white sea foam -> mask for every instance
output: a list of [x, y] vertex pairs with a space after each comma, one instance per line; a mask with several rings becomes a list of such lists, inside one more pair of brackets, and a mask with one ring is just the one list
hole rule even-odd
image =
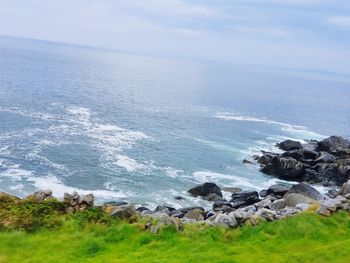
[[128, 157], [129, 156], [118, 155], [116, 158], [118, 159], [116, 163], [117, 166], [124, 168], [129, 172], [133, 172], [142, 170], [147, 169], [147, 166], [143, 164], [138, 163], [137, 161], [133, 159]]
[[27, 178], [31, 176], [32, 176], [33, 173], [34, 172], [19, 168], [19, 165], [13, 165], [13, 166], [6, 170], [0, 173], [0, 177], [7, 177], [14, 181], [17, 181], [22, 179], [23, 178]]
[[276, 121], [272, 120], [262, 117], [242, 116], [238, 115], [233, 115], [229, 113], [223, 112], [219, 112], [214, 115], [215, 119], [216, 118], [227, 121], [237, 121], [256, 122], [260, 122], [274, 125], [281, 126], [281, 130], [296, 135], [300, 138], [301, 137], [305, 137], [308, 139], [321, 139], [327, 137], [325, 136], [312, 131], [308, 130], [308, 128], [304, 126], [294, 125], [286, 123]]
[[31, 177], [27, 180], [33, 182], [33, 185], [38, 189], [50, 189], [53, 191], [53, 195], [62, 198], [65, 192], [71, 193], [75, 191], [79, 193], [80, 194], [86, 194], [93, 193], [95, 197], [104, 199], [109, 198], [123, 198], [127, 197], [127, 193], [105, 190], [99, 189], [95, 189], [87, 190], [69, 186], [64, 185], [56, 176], [52, 175], [47, 175], [49, 176], [39, 177]]

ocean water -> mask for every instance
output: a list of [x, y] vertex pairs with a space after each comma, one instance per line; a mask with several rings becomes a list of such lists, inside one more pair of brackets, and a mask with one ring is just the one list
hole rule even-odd
[[[328, 135], [336, 134], [350, 137], [350, 83], [346, 78], [338, 79], [337, 75], [307, 72], [252, 66], [234, 65], [225, 63], [161, 58], [121, 53], [61, 44], [15, 38], [0, 37], [0, 190], [20, 196], [26, 196], [37, 189], [50, 188], [56, 197], [62, 197], [64, 192], [94, 193], [98, 202], [117, 200], [123, 200], [153, 207], [157, 204], [165, 204], [177, 207], [191, 205], [208, 205], [205, 201], [189, 197], [186, 192], [191, 187], [201, 182], [212, 181], [220, 185], [260, 190], [279, 181], [259, 172], [259, 166], [242, 164], [242, 159], [249, 159], [261, 150], [277, 150], [274, 144], [288, 138], [300, 140], [321, 139]], [[178, 195], [185, 196], [186, 200], [178, 201], [173, 198]]]

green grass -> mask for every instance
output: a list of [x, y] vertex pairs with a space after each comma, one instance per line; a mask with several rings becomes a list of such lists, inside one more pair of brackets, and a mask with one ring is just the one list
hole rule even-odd
[[[267, 223], [263, 223], [256, 227], [247, 226], [239, 229], [231, 229], [215, 228], [202, 225], [186, 225], [183, 232], [177, 232], [173, 226], [163, 228], [158, 234], [154, 235], [144, 230], [144, 222], [117, 222], [97, 210], [93, 210], [60, 219], [60, 224], [52, 229], [52, 224], [45, 225], [39, 224], [35, 231], [14, 230], [12, 229], [22, 229], [18, 224], [0, 232], [0, 262], [44, 262], [127, 262], [157, 262], [161, 263], [174, 262], [298, 262], [345, 262], [350, 262], [350, 222], [349, 215], [342, 211], [329, 218], [325, 218], [315, 214], [307, 213], [288, 219]], [[57, 219], [56, 212], [52, 212], [52, 216]], [[45, 217], [45, 222], [50, 220]]]

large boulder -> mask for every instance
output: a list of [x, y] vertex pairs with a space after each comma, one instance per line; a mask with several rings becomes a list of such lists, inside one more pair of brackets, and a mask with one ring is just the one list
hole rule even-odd
[[230, 203], [231, 202], [232, 202], [234, 208], [238, 208], [243, 206], [247, 206], [258, 202], [260, 201], [258, 192], [254, 191], [240, 191], [242, 192], [232, 194]]
[[209, 196], [211, 194], [215, 194], [220, 197], [222, 197], [223, 196], [221, 190], [219, 186], [218, 186], [214, 183], [206, 182], [206, 183], [198, 185], [194, 187], [187, 191], [193, 196], [196, 197], [198, 196], [203, 197]]
[[295, 193], [293, 194], [297, 194], [305, 196], [315, 200], [323, 200], [324, 198], [317, 190], [309, 185], [304, 183], [300, 183], [300, 184], [293, 185], [286, 193], [284, 196], [284, 198], [289, 195]]
[[304, 168], [304, 164], [301, 162], [296, 160], [296, 159], [289, 157], [285, 157], [277, 156], [273, 158], [272, 157], [271, 163], [263, 167], [261, 171], [267, 174], [274, 175], [278, 177], [279, 178], [286, 180], [290, 180], [301, 181], [302, 179]]
[[135, 207], [131, 205], [125, 205], [127, 206], [123, 206], [115, 207], [115, 208], [111, 213], [112, 216], [119, 219], [123, 220], [128, 219], [135, 215], [136, 213]]
[[318, 143], [318, 150], [321, 151], [325, 151], [332, 154], [337, 155], [341, 154], [340, 153], [349, 151], [350, 147], [350, 141], [339, 136], [332, 136], [319, 142]]
[[297, 205], [302, 203], [305, 204], [309, 204], [317, 202], [313, 199], [303, 195], [295, 193], [292, 193], [284, 197], [284, 202], [285, 206], [292, 207], [298, 206]]
[[228, 214], [220, 214], [215, 218], [215, 222], [218, 226], [219, 225], [226, 227], [230, 227], [233, 228], [238, 226], [238, 223], [233, 213], [232, 212]]
[[303, 147], [301, 143], [297, 141], [290, 140], [286, 140], [278, 144], [279, 148], [285, 151], [298, 150], [304, 149], [303, 148]]

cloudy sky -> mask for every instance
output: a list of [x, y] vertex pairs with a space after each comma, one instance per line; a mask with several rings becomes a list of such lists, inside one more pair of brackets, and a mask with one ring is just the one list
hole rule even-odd
[[186, 57], [227, 61], [236, 63], [269, 65], [285, 67], [315, 69], [350, 74], [350, 1], [346, 0], [204, 0], [40, 0], [0, 0], [0, 34], [82, 44], [140, 53], [165, 56]]

